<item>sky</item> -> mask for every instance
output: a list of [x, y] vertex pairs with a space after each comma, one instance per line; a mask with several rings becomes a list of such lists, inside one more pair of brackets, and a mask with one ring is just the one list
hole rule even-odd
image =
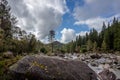
[[87, 33], [89, 33], [90, 29], [95, 28], [99, 33], [101, 30], [103, 22], [107, 23], [112, 21], [114, 17], [120, 18], [120, 0], [8, 0], [9, 5], [11, 6], [11, 10], [12, 14], [16, 16], [18, 21], [17, 26], [24, 30], [25, 30], [28, 32], [30, 32], [36, 35], [37, 39], [41, 40], [44, 43], [48, 43], [48, 41], [47, 37], [49, 33], [50, 30], [54, 30], [56, 34], [54, 39], [63, 43], [67, 43], [73, 40], [75, 40], [75, 37], [79, 35], [83, 36]]

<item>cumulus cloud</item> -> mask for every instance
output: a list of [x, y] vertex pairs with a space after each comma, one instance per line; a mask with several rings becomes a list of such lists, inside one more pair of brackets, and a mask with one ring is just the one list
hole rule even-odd
[[120, 0], [84, 0], [84, 5], [82, 6], [76, 6], [74, 9], [74, 11], [73, 15], [75, 20], [76, 18], [76, 20], [75, 24], [78, 25], [84, 24], [88, 25], [89, 28], [94, 28], [98, 30], [100, 30], [102, 25], [103, 21], [108, 22], [112, 19], [113, 19], [114, 16], [119, 17], [120, 17], [120, 4], [119, 6]]
[[48, 34], [50, 30], [55, 29], [60, 25], [62, 21], [62, 17], [68, 10], [66, 5], [66, 1], [64, 0], [8, 0], [9, 3], [11, 7], [13, 13], [18, 19], [18, 23], [17, 25], [21, 27], [23, 29], [29, 32], [33, 32], [40, 40], [44, 39]]
[[78, 35], [82, 36], [85, 36], [87, 32], [88, 33], [90, 32], [88, 31], [81, 31], [81, 32], [76, 34], [76, 36], [80, 36]]
[[97, 30], [97, 31], [101, 31], [103, 24], [104, 21], [107, 26], [109, 21], [110, 25], [111, 24], [115, 16], [116, 18], [120, 17], [120, 14], [117, 15], [115, 15], [113, 16], [108, 18], [104, 18], [100, 17], [92, 18], [85, 20], [80, 20], [75, 22], [74, 24], [77, 25], [84, 25], [84, 24], [88, 25], [88, 26], [91, 30], [93, 28]]
[[74, 30], [69, 28], [67, 29], [68, 28], [64, 28], [61, 32], [62, 35], [61, 40], [62, 43], [66, 43], [71, 41], [75, 39], [76, 35]]

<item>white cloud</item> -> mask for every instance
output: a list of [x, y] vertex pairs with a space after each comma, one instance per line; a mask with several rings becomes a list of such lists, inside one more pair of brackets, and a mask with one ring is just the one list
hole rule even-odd
[[80, 31], [80, 33], [77, 33], [76, 36], [80, 36], [78, 35], [82, 36], [85, 36], [87, 32], [88, 33], [90, 32], [88, 31]]
[[68, 29], [70, 28], [66, 29], [68, 28], [64, 28], [61, 32], [62, 35], [61, 40], [62, 43], [66, 43], [71, 41], [75, 39], [76, 35], [74, 30], [72, 29]]
[[73, 15], [75, 20], [76, 18], [76, 20], [75, 24], [78, 25], [84, 24], [89, 26], [87, 27], [91, 28], [89, 29], [94, 28], [98, 30], [101, 30], [102, 25], [103, 21], [107, 22], [112, 20], [114, 16], [120, 17], [120, 4], [119, 6], [120, 0], [84, 0], [84, 5], [82, 6], [76, 6], [74, 9], [74, 11]]
[[99, 17], [95, 18], [91, 18], [86, 20], [80, 20], [75, 22], [74, 24], [77, 25], [84, 25], [84, 24], [88, 25], [90, 29], [94, 28], [95, 29], [98, 31], [101, 31], [103, 23], [104, 21], [107, 26], [109, 21], [110, 24], [114, 18], [115, 17], [120, 17], [120, 14], [117, 15], [107, 18], [103, 18]]
[[8, 1], [10, 4], [12, 11], [14, 14], [18, 19], [19, 20], [18, 25], [23, 29], [29, 32], [31, 32], [35, 33], [37, 37], [41, 40], [43, 40], [48, 34], [51, 29], [55, 29], [60, 25], [62, 21], [62, 17], [68, 10], [66, 5], [66, 1], [64, 0], [8, 0]]

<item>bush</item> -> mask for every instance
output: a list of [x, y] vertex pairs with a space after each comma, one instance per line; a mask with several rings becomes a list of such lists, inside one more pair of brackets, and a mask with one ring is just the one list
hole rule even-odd
[[0, 61], [0, 80], [12, 80], [14, 79], [11, 79], [10, 73], [9, 75], [8, 73], [8, 70], [11, 65], [15, 63], [20, 59], [23, 57], [21, 56], [17, 56], [11, 59], [8, 59], [4, 58], [1, 60]]
[[44, 47], [40, 49], [40, 53], [41, 52], [45, 54], [47, 53], [47, 51]]
[[64, 54], [65, 52], [66, 51], [61, 49], [60, 52]]
[[81, 48], [81, 51], [79, 52], [83, 53], [87, 52], [87, 49], [85, 48]]

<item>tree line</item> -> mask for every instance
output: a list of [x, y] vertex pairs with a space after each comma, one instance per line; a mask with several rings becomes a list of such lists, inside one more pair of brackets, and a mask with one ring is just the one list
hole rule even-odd
[[[8, 4], [7, 0], [0, 0], [0, 52], [10, 51], [15, 53], [17, 54], [26, 53], [30, 53], [32, 52], [37, 53], [41, 51], [41, 52], [46, 53], [51, 50], [53, 51], [50, 52], [53, 52], [54, 45], [53, 44], [54, 41], [53, 40], [55, 36], [55, 31], [53, 30], [50, 31], [49, 36], [49, 40], [51, 43], [51, 49], [50, 47], [45, 45], [38, 40], [36, 39], [35, 35], [31, 33], [27, 33], [26, 31], [21, 29], [20, 27], [16, 26], [17, 21], [18, 22], [15, 16], [11, 14], [11, 8]], [[99, 51], [109, 52], [107, 51], [120, 51], [120, 23], [118, 19], [116, 18], [114, 18], [112, 24], [108, 23], [108, 25], [104, 24], [106, 23], [104, 21], [103, 24], [101, 32], [98, 32], [96, 29], [92, 28], [88, 34], [87, 32], [85, 36], [77, 36], [75, 41], [72, 41], [67, 44], [66, 44], [61, 47], [57, 47], [56, 51], [61, 51], [63, 53], [68, 52], [79, 52], [77, 53], [90, 51], [94, 52]], [[55, 52], [55, 49], [54, 50]]]
[[11, 51], [15, 53], [19, 53], [18, 54], [27, 52], [27, 53], [31, 52], [35, 52], [40, 50], [40, 47], [39, 46], [43, 45], [40, 41], [36, 39], [35, 35], [31, 33], [28, 33], [17, 26], [16, 27], [17, 20], [15, 16], [11, 14], [11, 8], [8, 4], [7, 0], [0, 0], [0, 52]]
[[85, 52], [89, 51], [94, 52], [100, 51], [105, 52], [120, 51], [120, 23], [118, 19], [114, 17], [114, 18], [111, 24], [109, 22], [107, 26], [104, 21], [103, 24], [101, 32], [99, 32], [95, 29], [94, 28], [89, 31], [91, 32], [87, 33], [86, 34], [85, 36], [80, 36], [80, 35], [76, 37], [76, 40], [69, 43], [65, 45], [65, 51], [68, 52]]

